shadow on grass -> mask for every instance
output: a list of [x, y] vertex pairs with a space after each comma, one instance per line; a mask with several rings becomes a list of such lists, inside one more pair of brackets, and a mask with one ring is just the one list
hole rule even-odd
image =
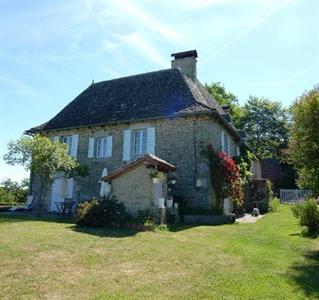
[[319, 237], [319, 234], [315, 233], [310, 234], [308, 233], [304, 233], [300, 232], [302, 233], [293, 233], [289, 235], [292, 236], [298, 236], [306, 238], [315, 239]]
[[61, 223], [74, 223], [72, 219], [72, 217], [60, 215], [58, 214], [50, 214], [46, 213], [38, 217], [34, 211], [29, 211], [27, 212], [14, 212], [0, 213], [0, 224], [5, 223], [23, 222], [34, 221], [48, 222]]
[[314, 297], [315, 299], [319, 299], [319, 250], [315, 251], [310, 251], [304, 256], [306, 261], [295, 263], [290, 269], [292, 272], [291, 277], [300, 287], [308, 297]]
[[83, 233], [93, 235], [100, 237], [101, 237], [122, 238], [136, 235], [140, 231], [132, 229], [116, 228], [104, 228], [92, 227], [80, 226], [76, 225], [69, 228], [76, 232]]

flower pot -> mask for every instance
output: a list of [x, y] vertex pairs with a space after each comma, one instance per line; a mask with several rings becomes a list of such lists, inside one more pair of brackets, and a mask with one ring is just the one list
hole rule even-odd
[[166, 202], [166, 207], [171, 208], [173, 207], [173, 199], [167, 199]]
[[233, 208], [233, 206], [232, 202], [230, 198], [226, 197], [224, 200], [223, 205], [223, 209], [224, 215], [226, 215], [232, 212]]
[[158, 198], [158, 207], [160, 208], [164, 208], [165, 206], [165, 198]]
[[152, 178], [153, 182], [154, 183], [160, 183], [160, 179], [155, 177]]

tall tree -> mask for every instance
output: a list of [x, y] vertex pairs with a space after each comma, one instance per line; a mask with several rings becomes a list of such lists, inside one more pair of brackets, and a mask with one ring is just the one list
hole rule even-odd
[[205, 86], [207, 90], [214, 99], [221, 105], [225, 105], [229, 106], [232, 119], [235, 126], [235, 127], [239, 128], [240, 124], [240, 120], [242, 116], [242, 110], [239, 104], [237, 97], [233, 94], [229, 92], [227, 92], [224, 86], [224, 85], [219, 82], [213, 82], [210, 84], [205, 84]]
[[273, 158], [282, 159], [282, 152], [287, 146], [289, 134], [289, 117], [288, 110], [283, 108], [279, 102], [271, 101], [267, 99], [250, 96], [247, 102], [243, 107], [242, 115], [238, 122], [241, 129], [244, 129], [248, 137], [248, 142], [253, 151], [260, 159], [269, 158]]
[[4, 159], [8, 164], [13, 165], [17, 164], [22, 165], [33, 174], [39, 178], [40, 190], [38, 201], [38, 214], [41, 215], [42, 204], [46, 189], [49, 183], [53, 180], [55, 175], [61, 172], [69, 174], [75, 170], [80, 169], [79, 163], [74, 159], [68, 155], [67, 146], [60, 143], [54, 143], [49, 139], [39, 135], [32, 137], [22, 137], [16, 141], [9, 142], [8, 147], [8, 153], [4, 155]]
[[297, 171], [298, 177], [298, 184], [300, 187], [309, 188], [318, 195], [319, 193], [319, 87], [315, 87], [314, 89], [306, 93], [296, 100], [291, 109], [292, 117], [291, 138], [289, 142], [288, 154]]
[[8, 178], [7, 178], [0, 182], [0, 187], [3, 191], [6, 196], [3, 196], [3, 197], [0, 201], [6, 197], [14, 199], [14, 202], [20, 203], [25, 202], [28, 192], [29, 184], [29, 180], [27, 179], [23, 179], [20, 183], [12, 180]]

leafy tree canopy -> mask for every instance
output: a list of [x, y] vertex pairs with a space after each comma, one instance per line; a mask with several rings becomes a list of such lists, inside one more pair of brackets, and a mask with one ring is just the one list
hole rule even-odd
[[259, 159], [272, 158], [282, 159], [282, 152], [287, 146], [289, 135], [289, 117], [288, 110], [283, 108], [279, 102], [271, 101], [267, 99], [250, 96], [243, 108], [243, 114], [239, 121], [240, 128], [244, 129], [248, 137], [248, 142], [254, 153]]
[[289, 142], [288, 153], [289, 157], [297, 170], [298, 176], [298, 184], [300, 187], [309, 188], [318, 195], [319, 193], [319, 87], [317, 87], [298, 98], [291, 108], [292, 117], [291, 138]]
[[40, 135], [35, 135], [33, 138], [29, 137], [22, 137], [16, 141], [9, 142], [8, 147], [8, 153], [4, 155], [4, 159], [8, 164], [13, 165], [17, 164], [22, 165], [33, 174], [39, 178], [40, 186], [40, 194], [38, 200], [38, 211], [41, 212], [42, 201], [47, 186], [53, 179], [59, 173], [69, 174], [75, 170], [79, 169], [79, 163], [73, 158], [68, 155], [67, 146], [60, 143], [54, 143], [49, 139]]
[[261, 159], [268, 158], [276, 158], [282, 160], [282, 151], [287, 145], [289, 134], [289, 114], [288, 110], [283, 108], [279, 102], [271, 101], [267, 99], [250, 96], [247, 102], [242, 107], [239, 103], [237, 97], [233, 94], [227, 91], [221, 83], [217, 82], [217, 83], [206, 84], [205, 86], [208, 91], [219, 104], [224, 105], [229, 105], [232, 118], [234, 125], [236, 128], [245, 130], [248, 136], [248, 143], [257, 157]]
[[240, 124], [239, 122], [242, 116], [242, 110], [239, 104], [237, 97], [233, 94], [229, 92], [227, 92], [224, 86], [219, 82], [213, 82], [210, 84], [205, 84], [205, 86], [207, 90], [210, 94], [220, 105], [224, 105], [229, 106], [231, 117], [235, 127], [239, 128]]

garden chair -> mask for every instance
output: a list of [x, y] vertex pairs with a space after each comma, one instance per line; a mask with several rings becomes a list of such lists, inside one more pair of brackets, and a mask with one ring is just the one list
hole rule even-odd
[[26, 210], [31, 210], [33, 205], [33, 196], [31, 195], [30, 194], [27, 198], [27, 199], [26, 203], [20, 206], [10, 208], [9, 210], [10, 212]]

